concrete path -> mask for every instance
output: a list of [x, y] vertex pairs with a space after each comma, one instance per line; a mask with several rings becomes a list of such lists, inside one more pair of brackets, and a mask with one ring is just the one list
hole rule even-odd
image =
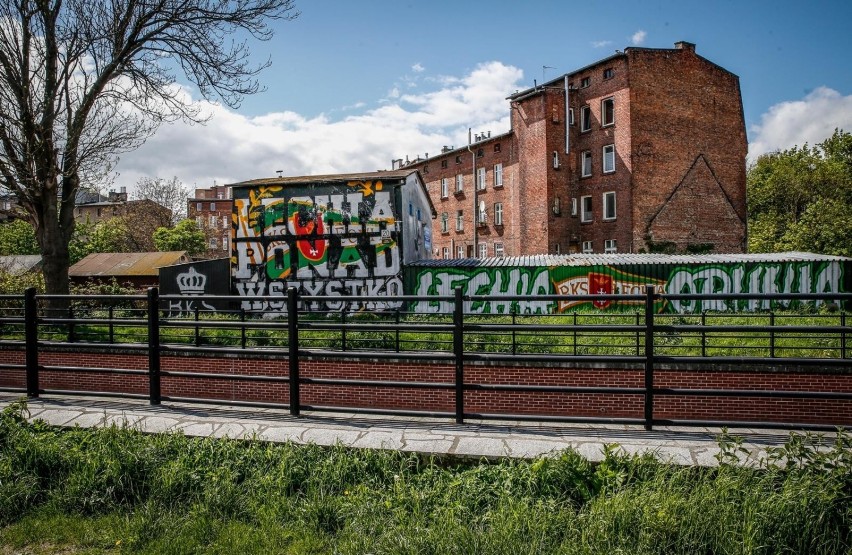
[[[100, 427], [113, 424], [128, 425], [148, 433], [180, 431], [188, 436], [241, 438], [252, 437], [274, 442], [314, 443], [321, 445], [341, 444], [352, 447], [401, 450], [443, 456], [496, 458], [500, 457], [531, 458], [573, 448], [592, 461], [602, 460], [604, 445], [617, 444], [628, 453], [654, 452], [663, 460], [678, 464], [710, 466], [717, 464], [715, 456], [719, 451], [716, 441], [720, 429], [669, 427], [648, 432], [639, 427], [515, 422], [472, 422], [460, 425], [440, 419], [312, 413], [306, 413], [297, 418], [282, 410], [171, 403], [153, 407], [145, 401], [104, 399], [85, 397], [43, 397], [27, 401], [31, 419], [39, 419], [56, 426]], [[764, 456], [766, 447], [784, 444], [789, 435], [787, 431], [731, 429], [730, 433], [743, 437], [752, 461]], [[0, 407], [4, 407], [19, 397], [0, 392]]]

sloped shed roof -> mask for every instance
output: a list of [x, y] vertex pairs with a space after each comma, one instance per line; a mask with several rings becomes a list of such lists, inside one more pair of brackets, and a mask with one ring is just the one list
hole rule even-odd
[[165, 252], [131, 253], [92, 253], [69, 268], [69, 276], [74, 277], [115, 276], [158, 276], [160, 267], [186, 262], [190, 260], [185, 251], [169, 251]]

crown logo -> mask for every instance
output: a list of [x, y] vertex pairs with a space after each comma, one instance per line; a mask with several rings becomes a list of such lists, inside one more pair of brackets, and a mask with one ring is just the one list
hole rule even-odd
[[188, 272], [178, 274], [176, 281], [181, 294], [190, 295], [202, 295], [204, 292], [207, 279], [205, 275], [198, 273], [194, 268], [190, 268]]

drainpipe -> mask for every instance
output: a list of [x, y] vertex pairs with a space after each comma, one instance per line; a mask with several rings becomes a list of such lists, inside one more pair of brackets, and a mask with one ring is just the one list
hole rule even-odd
[[568, 77], [567, 73], [564, 77], [565, 106], [565, 115], [564, 119], [565, 123], [565, 150], [566, 156], [570, 154], [570, 93], [569, 86]]
[[474, 151], [471, 147], [472, 142], [471, 139], [471, 128], [469, 128], [468, 145], [468, 151], [472, 154], [473, 180], [473, 254], [475, 258], [478, 254], [477, 239], [478, 193], [476, 178], [476, 155]]

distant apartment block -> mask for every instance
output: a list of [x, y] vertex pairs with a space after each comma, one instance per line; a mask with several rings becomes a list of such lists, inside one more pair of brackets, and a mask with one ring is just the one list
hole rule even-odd
[[473, 134], [470, 145], [455, 147], [445, 146], [437, 156], [418, 157], [412, 161], [395, 160], [392, 166], [419, 169], [439, 216], [433, 226], [433, 256], [439, 258], [489, 257], [552, 253], [673, 252], [744, 252], [746, 231], [746, 134], [738, 76], [696, 54], [694, 43], [678, 42], [673, 49], [628, 48], [590, 65], [509, 96], [511, 131], [492, 136], [490, 132]]
[[200, 229], [204, 231], [207, 243], [206, 257], [211, 258], [230, 257], [231, 223], [231, 215], [233, 204], [231, 197], [231, 187], [222, 185], [214, 185], [213, 187], [196, 189], [193, 197], [188, 199], [187, 210], [188, 217], [195, 219]]

